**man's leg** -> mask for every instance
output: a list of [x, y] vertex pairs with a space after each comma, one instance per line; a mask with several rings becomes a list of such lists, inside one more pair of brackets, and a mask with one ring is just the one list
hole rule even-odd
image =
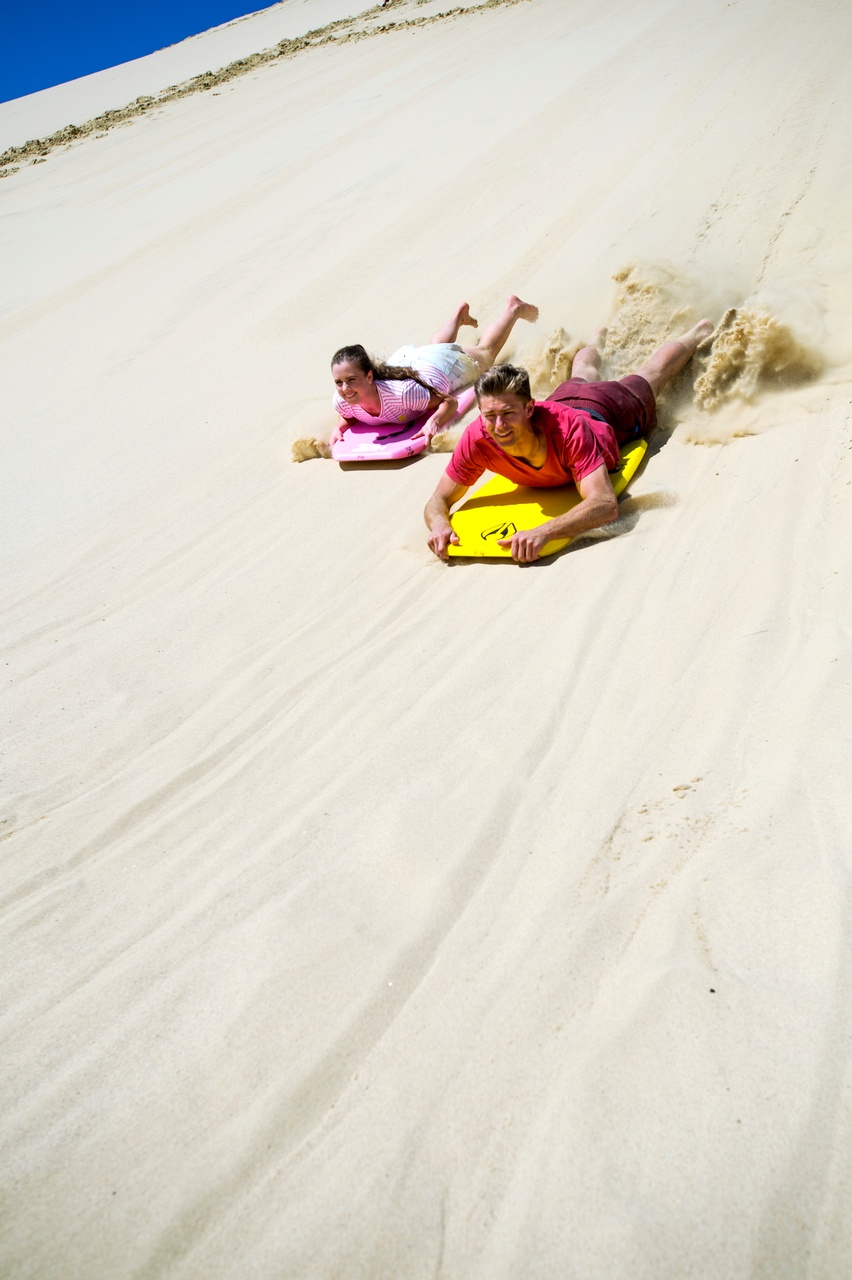
[[463, 302], [458, 307], [449, 321], [436, 332], [431, 339], [431, 345], [456, 343], [459, 330], [462, 326], [478, 327], [478, 321], [470, 316], [469, 303]]
[[531, 322], [538, 320], [539, 310], [535, 305], [524, 302], [514, 294], [507, 299], [506, 308], [498, 320], [486, 327], [479, 341], [475, 347], [463, 349], [480, 367], [480, 372], [485, 372], [494, 364], [502, 348], [505, 344], [516, 322], [521, 319]]
[[704, 318], [678, 339], [666, 343], [642, 366], [634, 372], [646, 380], [650, 386], [656, 398], [666, 383], [686, 365], [701, 342], [713, 332], [713, 326], [710, 320]]
[[601, 381], [601, 356], [600, 349], [605, 343], [607, 332], [606, 328], [599, 328], [595, 334], [595, 345], [583, 346], [576, 354], [573, 361], [571, 375], [572, 379], [590, 382]]

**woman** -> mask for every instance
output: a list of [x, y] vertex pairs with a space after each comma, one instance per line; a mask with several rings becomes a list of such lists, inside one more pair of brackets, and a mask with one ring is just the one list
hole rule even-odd
[[538, 308], [511, 294], [504, 312], [496, 322], [486, 328], [476, 347], [462, 347], [455, 341], [462, 326], [478, 327], [478, 322], [471, 317], [467, 303], [460, 304], [453, 316], [434, 336], [428, 346], [403, 346], [384, 363], [373, 361], [364, 348], [358, 345], [341, 348], [332, 359], [332, 373], [336, 389], [333, 402], [339, 418], [329, 442], [335, 444], [349, 427], [358, 423], [372, 425], [408, 423], [428, 412], [432, 415], [414, 438], [424, 436], [427, 442], [453, 420], [457, 407], [454, 393], [472, 385], [480, 375], [492, 366], [517, 321], [521, 319], [533, 322], [538, 318]]

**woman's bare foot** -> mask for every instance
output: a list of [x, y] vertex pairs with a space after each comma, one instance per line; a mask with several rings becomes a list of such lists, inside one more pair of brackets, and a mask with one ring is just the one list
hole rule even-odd
[[475, 362], [482, 373], [492, 366], [506, 342], [516, 322], [521, 319], [534, 323], [539, 317], [539, 308], [524, 301], [515, 295], [510, 295], [503, 313], [496, 321], [489, 324], [482, 333], [475, 347], [463, 349]]
[[455, 344], [458, 337], [459, 329], [464, 326], [478, 328], [478, 321], [471, 316], [468, 302], [461, 302], [451, 317], [431, 338], [431, 344]]
[[521, 319], [531, 322], [537, 321], [539, 317], [539, 310], [537, 306], [525, 302], [515, 295], [510, 295], [506, 303], [507, 311], [512, 313], [514, 319]]

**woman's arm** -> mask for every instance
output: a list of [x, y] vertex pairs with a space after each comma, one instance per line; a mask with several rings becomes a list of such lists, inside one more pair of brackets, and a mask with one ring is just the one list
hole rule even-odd
[[440, 397], [434, 391], [430, 396], [428, 408], [432, 415], [420, 430], [415, 434], [414, 439], [424, 436], [428, 445], [435, 434], [451, 424], [456, 415], [458, 407], [458, 400], [452, 396]]

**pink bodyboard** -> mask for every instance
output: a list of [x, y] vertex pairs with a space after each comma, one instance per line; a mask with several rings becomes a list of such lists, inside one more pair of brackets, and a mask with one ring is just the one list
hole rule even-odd
[[[353, 426], [346, 431], [341, 440], [332, 446], [331, 457], [338, 462], [368, 462], [397, 460], [415, 456], [423, 452], [426, 446], [423, 436], [414, 441], [414, 436], [428, 420], [431, 415], [427, 413], [413, 421], [399, 426], [387, 423], [375, 428], [367, 425]], [[475, 403], [475, 390], [471, 387], [458, 394], [458, 408], [449, 425], [459, 420]]]

